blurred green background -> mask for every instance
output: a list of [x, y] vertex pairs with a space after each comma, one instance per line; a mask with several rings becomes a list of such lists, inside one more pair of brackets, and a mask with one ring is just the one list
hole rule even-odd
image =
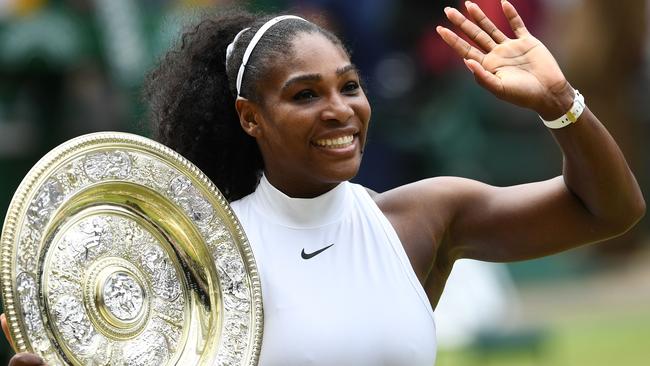
[[[461, 1], [335, 0], [259, 0], [246, 3], [251, 9], [277, 11], [288, 9], [308, 17], [313, 16], [343, 37], [364, 77], [373, 108], [372, 127], [362, 169], [356, 181], [379, 191], [429, 176], [460, 175], [500, 186], [550, 178], [561, 173], [561, 156], [551, 137], [533, 113], [502, 103], [478, 87], [461, 62], [436, 36], [435, 25], [448, 23], [442, 18], [444, 6], [461, 6]], [[111, 130], [148, 134], [146, 109], [140, 98], [141, 83], [147, 72], [178, 37], [181, 29], [203, 13], [238, 1], [108, 0], [0, 0], [0, 212], [3, 216], [16, 188], [31, 166], [50, 149], [68, 139], [89, 132]], [[494, 277], [494, 291], [488, 295], [478, 295], [486, 286], [471, 291], [472, 276], [453, 284], [455, 294], [448, 294], [452, 310], [467, 307], [466, 312], [439, 313], [440, 347], [438, 365], [649, 365], [650, 353], [650, 244], [648, 238], [648, 219], [644, 219], [635, 229], [621, 238], [536, 261], [483, 267], [482, 272]], [[552, 50], [570, 82], [585, 95], [588, 106], [598, 115], [619, 142], [646, 194], [650, 185], [648, 137], [650, 126], [650, 7], [647, 0], [609, 1], [512, 0], [532, 32]], [[507, 28], [497, 0], [476, 0], [503, 30]], [[1, 342], [0, 363], [6, 362], [11, 353], [6, 342]]]

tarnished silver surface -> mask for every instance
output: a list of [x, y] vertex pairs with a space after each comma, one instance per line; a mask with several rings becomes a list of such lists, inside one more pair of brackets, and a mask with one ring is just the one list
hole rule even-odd
[[9, 210], [2, 233], [2, 293], [11, 333], [18, 351], [36, 352], [52, 364], [135, 365], [189, 364], [252, 365], [257, 363], [262, 332], [262, 316], [260, 284], [250, 247], [238, 222], [222, 196], [203, 174], [176, 153], [148, 139], [121, 133], [102, 133], [83, 136], [70, 141], [49, 153], [32, 169], [17, 191]]

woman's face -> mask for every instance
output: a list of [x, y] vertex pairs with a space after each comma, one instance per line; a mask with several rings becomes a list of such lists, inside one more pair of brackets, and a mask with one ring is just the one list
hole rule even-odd
[[339, 183], [355, 176], [359, 168], [371, 112], [368, 101], [361, 87], [358, 73], [343, 50], [319, 33], [301, 33], [293, 40], [293, 55], [277, 62], [269, 76], [260, 83], [259, 92], [262, 97], [261, 105], [256, 108], [254, 131], [249, 133], [256, 138], [265, 162], [265, 173], [272, 184], [292, 197], [311, 197], [324, 193]]

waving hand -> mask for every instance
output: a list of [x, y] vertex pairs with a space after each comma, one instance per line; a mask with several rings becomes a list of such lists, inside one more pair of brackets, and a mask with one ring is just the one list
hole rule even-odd
[[444, 10], [448, 18], [464, 35], [473, 40], [479, 48], [474, 47], [449, 29], [441, 26], [437, 27], [437, 31], [445, 42], [461, 56], [479, 84], [501, 99], [535, 111], [548, 121], [564, 114], [570, 107], [573, 100], [573, 91], [565, 78], [553, 56], [543, 44], [529, 33], [513, 5], [506, 0], [501, 0], [502, 10], [517, 38], [509, 39], [483, 12], [478, 5], [469, 1], [465, 3], [468, 13], [469, 19], [455, 9], [449, 7]]

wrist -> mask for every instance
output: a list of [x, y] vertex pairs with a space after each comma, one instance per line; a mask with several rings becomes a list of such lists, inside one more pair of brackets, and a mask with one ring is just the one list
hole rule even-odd
[[547, 121], [551, 121], [561, 117], [570, 110], [574, 103], [575, 95], [575, 91], [568, 82], [567, 82], [559, 93], [553, 93], [543, 107], [538, 110], [537, 112], [542, 119]]
[[559, 118], [552, 120], [546, 120], [540, 116], [545, 126], [552, 129], [558, 129], [566, 127], [578, 121], [585, 108], [585, 102], [584, 97], [580, 94], [578, 90], [574, 90], [574, 98], [573, 103], [569, 110]]

